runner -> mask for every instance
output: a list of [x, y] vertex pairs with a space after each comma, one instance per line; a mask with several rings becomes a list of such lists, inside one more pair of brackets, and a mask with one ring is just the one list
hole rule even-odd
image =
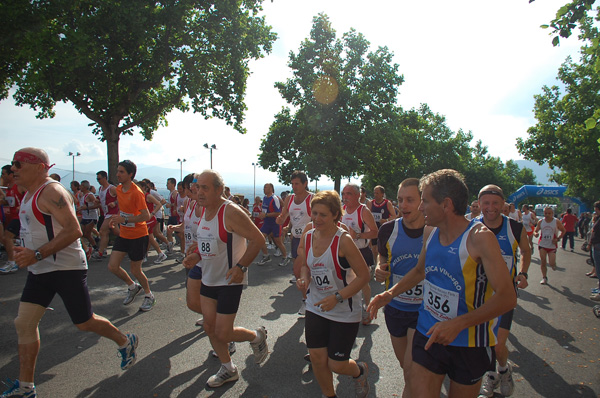
[[[281, 228], [276, 221], [281, 212], [281, 203], [278, 197], [274, 193], [274, 187], [272, 183], [268, 183], [264, 185], [264, 193], [265, 195], [262, 202], [262, 211], [259, 215], [259, 218], [263, 219], [264, 223], [260, 230], [266, 238], [271, 235], [274, 243], [279, 250], [279, 256], [287, 257], [287, 252], [282, 240], [281, 233]], [[264, 265], [271, 260], [266, 243], [262, 249], [263, 256], [258, 265]], [[277, 253], [273, 255], [277, 256]]]
[[[562, 223], [554, 217], [554, 211], [552, 207], [549, 206], [544, 209], [544, 218], [538, 221], [534, 234], [536, 237], [540, 236], [538, 245], [541, 263], [540, 266], [541, 267], [542, 279], [539, 284], [546, 285], [548, 281], [547, 272], [547, 257], [551, 268], [556, 271], [556, 259], [557, 243], [562, 237], [566, 231]], [[556, 236], [558, 231], [560, 231], [560, 235]]]
[[[356, 397], [366, 397], [369, 391], [367, 363], [350, 360], [350, 354], [357, 335], [361, 319], [360, 303], [361, 288], [369, 283], [370, 275], [364, 259], [348, 233], [337, 226], [342, 212], [339, 196], [336, 191], [323, 191], [314, 195], [311, 205], [314, 228], [306, 232], [301, 240], [298, 250], [298, 257], [302, 264], [301, 273], [296, 286], [307, 296], [306, 307], [305, 337], [314, 373], [324, 397], [335, 397], [332, 372], [353, 377]], [[356, 186], [356, 201], [360, 195]]]
[[[153, 263], [158, 265], [167, 259], [167, 255], [163, 253], [155, 237], [154, 232], [156, 229], [158, 222], [156, 215], [161, 210], [162, 206], [161, 202], [156, 197], [150, 193], [151, 189], [150, 185], [144, 180], [136, 182], [144, 194], [147, 207], [150, 214], [150, 219], [145, 222], [148, 230], [149, 244], [157, 251], [157, 257]], [[148, 245], [143, 262], [145, 262], [147, 253], [150, 250]], [[163, 239], [167, 240], [163, 235]]]
[[[144, 194], [140, 188], [132, 182], [138, 168], [131, 160], [124, 160], [118, 164], [117, 173], [117, 178], [120, 184], [117, 188], [117, 197], [120, 211], [119, 215], [111, 217], [110, 222], [113, 226], [120, 223], [120, 236], [116, 238], [109, 261], [108, 269], [128, 285], [127, 295], [123, 302], [124, 306], [131, 304], [143, 288], [146, 297], [139, 309], [144, 312], [152, 309], [156, 302], [155, 298], [150, 288], [148, 280], [142, 269], [142, 262], [147, 251], [149, 238], [146, 222], [150, 217]], [[139, 283], [135, 283], [120, 265], [127, 254], [130, 260], [130, 271]]]
[[167, 238], [169, 247], [173, 250], [174, 242], [173, 229], [169, 229], [169, 225], [177, 225], [181, 223], [177, 214], [177, 200], [178, 192], [176, 188], [177, 187], [177, 183], [175, 178], [168, 178], [166, 186], [169, 192], [168, 200], [165, 206], [168, 209], [169, 215], [167, 222]]
[[214, 388], [239, 378], [238, 370], [231, 360], [228, 348], [228, 342], [250, 342], [253, 350], [256, 363], [261, 364], [268, 356], [267, 332], [263, 325], [254, 331], [239, 327], [233, 327], [241, 298], [243, 286], [247, 284], [247, 272], [248, 268], [264, 244], [264, 237], [245, 213], [230, 201], [223, 198], [224, 183], [220, 175], [213, 171], [205, 171], [197, 177], [198, 191], [198, 204], [204, 207], [197, 234], [199, 244], [195, 255], [201, 258], [202, 265], [201, 306], [204, 317], [204, 330], [209, 337], [212, 346], [221, 361], [221, 369], [207, 380], [207, 386]]
[[104, 213], [105, 220], [100, 228], [100, 240], [98, 250], [91, 257], [97, 260], [102, 260], [106, 254], [105, 252], [109, 242], [110, 232], [112, 231], [115, 236], [119, 236], [119, 229], [118, 224], [111, 228], [110, 218], [119, 214], [119, 209], [117, 199], [117, 190], [115, 186], [108, 181], [108, 176], [106, 171], [99, 171], [97, 174], [97, 180], [100, 185], [99, 196], [100, 203]]
[[534, 230], [537, 223], [536, 217], [534, 212], [530, 210], [529, 205], [526, 204], [522, 206], [522, 220], [523, 226], [526, 232], [531, 254], [534, 252], [533, 239]]
[[440, 396], [442, 384], [447, 373], [450, 379], [450, 397], [476, 397], [479, 391], [482, 377], [496, 361], [492, 348], [496, 343], [494, 329], [497, 317], [515, 307], [517, 297], [495, 236], [481, 222], [465, 220], [464, 214], [467, 207], [468, 189], [462, 176], [454, 170], [444, 169], [425, 176], [419, 181], [423, 197], [419, 208], [424, 212], [426, 225], [438, 227], [424, 233], [424, 244], [416, 267], [409, 272], [390, 290], [376, 297], [369, 307], [372, 317], [376, 315], [377, 309], [391, 302], [392, 298], [414, 287], [424, 279], [424, 300], [419, 312], [417, 327], [413, 341], [410, 390], [411, 396], [420, 397]]
[[480, 205], [478, 200], [474, 200], [471, 204], [470, 209], [470, 213], [465, 215], [465, 218], [469, 221], [478, 217], [481, 215], [481, 210]]
[[509, 206], [509, 212], [508, 217], [516, 221], [521, 222], [522, 222], [522, 212], [515, 208], [515, 204], [514, 203], [510, 203]]
[[367, 197], [367, 191], [365, 187], [361, 185], [360, 190], [360, 196], [359, 201], [360, 203], [366, 205], [369, 209], [370, 207], [369, 203], [370, 201]]
[[[424, 216], [419, 209], [421, 194], [419, 190], [419, 180], [415, 178], [410, 178], [405, 180], [400, 184], [397, 195], [402, 217], [383, 224], [379, 231], [378, 238], [379, 260], [375, 273], [376, 281], [381, 282], [385, 281], [386, 290], [390, 290], [405, 275], [416, 266], [423, 244], [423, 234], [425, 226]], [[418, 311], [423, 300], [423, 286], [421, 282], [414, 288], [394, 298], [384, 309], [385, 319], [395, 354], [403, 371], [405, 386], [402, 394], [403, 398], [410, 398], [410, 370], [412, 362], [412, 343], [418, 319]]]
[[75, 212], [72, 197], [60, 184], [48, 177], [49, 161], [46, 152], [37, 148], [24, 148], [14, 154], [12, 165], [16, 183], [29, 191], [22, 202], [20, 215], [21, 221], [21, 239], [23, 246], [15, 248], [15, 260], [20, 268], [27, 268], [28, 273], [15, 322], [18, 339], [20, 378], [8, 383], [9, 388], [0, 397], [20, 397], [33, 398], [37, 396], [34, 381], [35, 367], [40, 348], [38, 325], [55, 294], [59, 294], [72, 321], [80, 330], [93, 332], [112, 340], [117, 344], [122, 359], [120, 367], [124, 370], [130, 368], [136, 361], [137, 336], [133, 334], [123, 334], [108, 320], [93, 313], [87, 286], [87, 265], [85, 256], [79, 241], [82, 234]]
[[88, 241], [88, 252], [86, 252], [87, 258], [91, 258], [92, 253], [92, 249], [98, 250], [98, 247], [92, 235], [92, 231], [98, 220], [98, 209], [101, 205], [96, 203], [95, 195], [90, 190], [90, 183], [86, 180], [81, 180], [79, 200], [77, 207], [78, 212], [81, 213], [81, 222], [83, 237]]
[[[342, 222], [348, 226], [350, 235], [361, 252], [366, 263], [370, 269], [375, 264], [372, 251], [369, 246], [371, 240], [377, 236], [378, 230], [376, 223], [373, 216], [367, 207], [359, 202], [360, 191], [358, 185], [354, 184], [347, 184], [342, 191], [342, 196], [344, 204], [343, 211]], [[362, 288], [363, 300], [363, 316], [362, 321], [363, 325], [367, 325], [371, 323], [371, 319], [366, 310], [371, 298], [371, 289], [369, 283]]]
[[6, 165], [2, 167], [2, 179], [7, 189], [4, 199], [0, 202], [3, 206], [4, 214], [4, 236], [3, 243], [7, 253], [7, 261], [4, 266], [0, 268], [0, 274], [14, 273], [18, 271], [18, 267], [14, 260], [14, 239], [19, 236], [20, 226], [19, 213], [20, 205], [25, 194], [24, 187], [18, 187], [14, 179], [14, 175], [10, 165]]
[[[306, 174], [300, 171], [294, 171], [291, 176], [291, 182], [293, 194], [287, 196], [282, 208], [282, 212], [276, 219], [277, 224], [282, 225], [289, 218], [292, 237], [290, 258], [294, 259], [294, 267], [293, 272], [294, 276], [298, 279], [300, 272], [300, 268], [303, 264], [295, 261], [298, 256], [298, 246], [305, 227], [311, 220], [311, 207], [310, 202], [314, 196], [307, 190], [308, 180]], [[302, 304], [298, 312], [299, 315], [305, 315], [305, 305], [306, 295], [302, 299]], [[287, 262], [287, 257], [283, 262]]]
[[[510, 274], [518, 288], [523, 289], [527, 287], [528, 270], [530, 265], [531, 255], [527, 234], [524, 227], [520, 222], [502, 215], [501, 210], [503, 205], [504, 197], [502, 189], [495, 185], [487, 185], [479, 191], [479, 200], [482, 210], [481, 220], [496, 236], [504, 259], [507, 265]], [[514, 308], [500, 317], [497, 335], [498, 340], [495, 348], [495, 352], [498, 365], [496, 371], [488, 371], [484, 377], [480, 391], [479, 398], [493, 397], [495, 389], [499, 388], [502, 395], [506, 397], [513, 394], [515, 386], [512, 376], [512, 366], [508, 361], [509, 352], [506, 344], [512, 323]], [[516, 272], [517, 254], [517, 247], [521, 252], [520, 272]]]
[[[380, 228], [383, 223], [396, 218], [396, 214], [392, 202], [385, 198], [385, 187], [379, 185], [374, 188], [374, 199], [370, 201], [368, 207], [371, 212], [376, 223], [377, 228]], [[372, 265], [374, 267], [376, 264], [377, 254], [378, 256], [377, 238], [371, 239], [371, 246], [374, 262]]]

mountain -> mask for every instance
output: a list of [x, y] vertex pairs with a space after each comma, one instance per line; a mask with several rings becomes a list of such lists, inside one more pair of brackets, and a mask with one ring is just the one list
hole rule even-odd
[[547, 163], [540, 165], [534, 161], [524, 160], [515, 160], [515, 162], [521, 169], [525, 167], [531, 169], [536, 177], [537, 181], [539, 185], [549, 185], [556, 186], [557, 184], [549, 180], [549, 175], [551, 175], [553, 171], [548, 165]]

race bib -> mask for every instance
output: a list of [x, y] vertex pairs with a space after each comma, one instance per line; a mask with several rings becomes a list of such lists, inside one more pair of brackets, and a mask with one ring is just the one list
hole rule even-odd
[[5, 199], [7, 202], [9, 207], [15, 207], [16, 203], [15, 197], [11, 196], [6, 196]]
[[[411, 289], [393, 298], [396, 302], [407, 304], [420, 304], [423, 299], [423, 282], [415, 286]], [[399, 275], [393, 274], [393, 285], [396, 285], [405, 275]]]
[[206, 236], [198, 239], [198, 249], [202, 257], [211, 257], [216, 255], [218, 251], [217, 245], [218, 245], [216, 237], [208, 236], [207, 238]]
[[428, 281], [424, 281], [424, 308], [435, 318], [440, 321], [443, 321], [455, 318], [457, 316], [459, 301], [459, 293], [442, 288], [432, 284]]
[[314, 284], [317, 289], [322, 292], [330, 292], [332, 293], [338, 290], [335, 288], [332, 271], [326, 267], [315, 267], [311, 269], [311, 276]]
[[20, 246], [25, 247], [31, 249], [33, 249], [33, 242], [32, 235], [28, 227], [24, 227], [22, 226], [20, 230], [19, 235]]
[[382, 213], [373, 213], [373, 215], [375, 222], [381, 222], [382, 218]]
[[303, 228], [299, 227], [294, 227], [292, 233], [293, 237], [296, 238], [300, 238], [302, 236]]
[[254, 218], [258, 218], [260, 213], [261, 212], [253, 212], [252, 215]]
[[502, 255], [503, 258], [508, 268], [509, 272], [512, 270], [513, 264], [513, 260], [514, 260], [513, 256]]
[[[130, 222], [126, 224], [124, 223], [122, 223], [121, 226], [131, 228], [135, 227], [135, 223], [134, 222]], [[126, 217], [129, 218], [135, 216], [132, 214], [123, 212], [122, 210], [120, 213], [120, 214], [122, 217]]]

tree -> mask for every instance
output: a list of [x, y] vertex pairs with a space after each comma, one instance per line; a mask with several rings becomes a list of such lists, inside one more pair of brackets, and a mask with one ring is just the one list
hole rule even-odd
[[38, 118], [54, 117], [54, 105], [60, 101], [72, 103], [78, 111], [90, 119], [94, 134], [107, 143], [109, 175], [114, 178], [119, 157], [118, 145], [121, 134], [133, 134], [137, 129], [149, 141], [159, 126], [167, 124], [166, 115], [175, 108], [185, 112], [191, 108], [205, 117], [218, 117], [241, 133], [245, 132], [242, 124], [246, 108], [244, 101], [249, 59], [257, 59], [269, 52], [276, 36], [258, 15], [263, 0], [228, 0], [218, 1], [166, 0], [150, 2], [142, 0], [115, 1], [64, 0], [38, 1], [6, 0], [0, 6], [1, 23], [0, 99], [6, 99], [10, 88], [16, 86], [14, 98], [18, 105], [29, 105], [38, 111]]
[[384, 126], [388, 126], [397, 110], [395, 103], [399, 85], [403, 82], [403, 77], [398, 74], [398, 65], [392, 62], [392, 55], [386, 47], [379, 47], [376, 51], [368, 52], [370, 44], [363, 35], [353, 29], [343, 35], [341, 39], [336, 38], [336, 33], [326, 15], [320, 14], [314, 17], [310, 37], [303, 41], [297, 54], [291, 52], [288, 65], [293, 70], [293, 77], [284, 82], [274, 84], [289, 105], [276, 115], [274, 121], [262, 142], [259, 160], [262, 167], [277, 173], [281, 182], [287, 182], [292, 169], [304, 169], [310, 178], [317, 179], [323, 174], [335, 181], [335, 189], [339, 191], [342, 178], [361, 174], [371, 158], [373, 135], [383, 137]]

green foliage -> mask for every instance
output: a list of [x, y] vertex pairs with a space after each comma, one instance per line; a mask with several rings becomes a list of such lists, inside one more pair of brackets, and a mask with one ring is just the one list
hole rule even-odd
[[40, 118], [53, 117], [56, 102], [71, 102], [77, 110], [92, 121], [93, 131], [103, 141], [109, 141], [109, 169], [116, 170], [119, 136], [139, 130], [146, 139], [152, 139], [153, 132], [161, 125], [166, 125], [166, 114], [176, 108], [186, 112], [190, 108], [206, 117], [218, 117], [243, 134], [244, 100], [249, 59], [258, 58], [270, 50], [275, 37], [259, 13], [262, 0], [231, 0], [215, 1], [167, 0], [152, 2], [140, 0], [117, 1], [63, 0], [39, 1], [7, 0], [0, 5], [1, 24], [0, 95], [5, 98], [10, 88], [16, 86], [14, 97], [18, 105], [31, 105]]
[[[373, 141], [391, 124], [397, 112], [396, 101], [398, 87], [404, 80], [398, 73], [398, 65], [392, 63], [392, 55], [385, 46], [369, 53], [370, 44], [363, 35], [352, 29], [339, 39], [327, 16], [321, 13], [314, 18], [310, 36], [302, 42], [297, 53], [291, 52], [288, 65], [293, 70], [293, 77], [284, 82], [274, 84], [289, 105], [278, 114], [261, 144], [261, 154], [259, 160], [262, 167], [277, 173], [280, 181], [287, 183], [292, 170], [297, 168], [305, 170], [312, 180], [324, 175], [334, 180], [338, 190], [342, 178], [361, 174], [372, 157]], [[392, 148], [391, 141], [382, 145]]]

